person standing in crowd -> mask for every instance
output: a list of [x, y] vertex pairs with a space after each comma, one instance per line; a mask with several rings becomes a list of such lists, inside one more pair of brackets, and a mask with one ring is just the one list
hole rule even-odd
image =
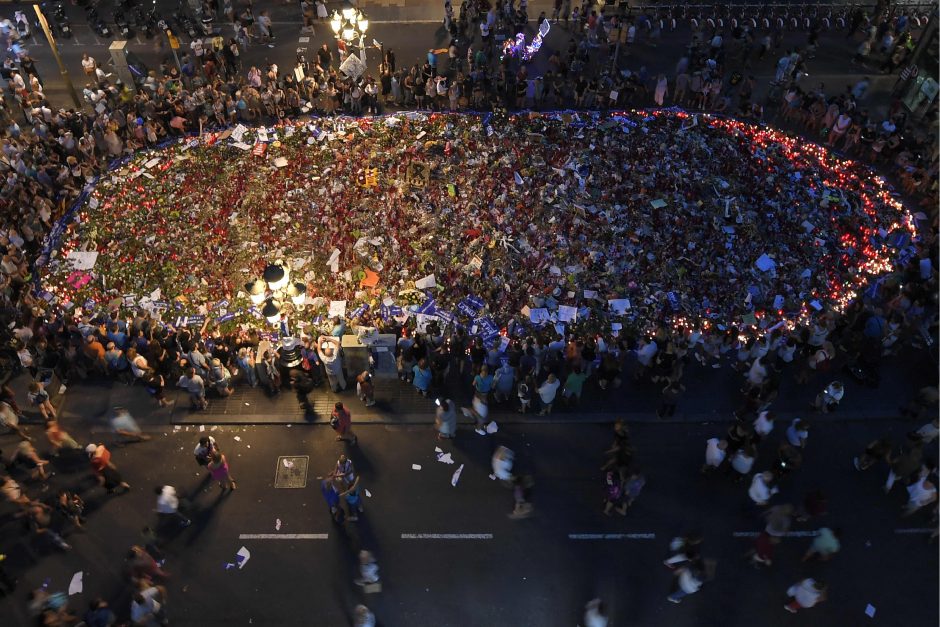
[[451, 439], [456, 435], [457, 425], [457, 409], [455, 403], [449, 398], [436, 401], [436, 405], [435, 425], [438, 432], [437, 439]]
[[541, 404], [541, 408], [538, 415], [543, 416], [551, 413], [552, 408], [558, 388], [560, 387], [560, 383], [554, 373], [550, 373], [546, 379], [537, 390]]
[[333, 336], [320, 336], [317, 340], [317, 353], [320, 360], [323, 363], [330, 386], [333, 391], [337, 393], [346, 389], [346, 383], [344, 372], [340, 338]]
[[213, 481], [217, 481], [223, 492], [227, 490], [234, 491], [237, 487], [234, 477], [231, 476], [228, 462], [224, 454], [216, 448], [212, 453], [210, 458], [206, 466]]
[[195, 409], [204, 410], [208, 408], [208, 402], [205, 396], [205, 384], [203, 378], [197, 374], [194, 368], [190, 365], [179, 379], [177, 385], [187, 391], [190, 399], [191, 407]]
[[208, 465], [214, 454], [218, 450], [214, 436], [205, 436], [200, 436], [198, 443], [193, 452], [194, 457], [197, 464], [204, 467]]
[[374, 396], [374, 385], [372, 381], [372, 376], [368, 370], [366, 370], [359, 374], [356, 379], [357, 383], [357, 395], [363, 403], [365, 407], [370, 407], [374, 406], [376, 402]]
[[678, 400], [681, 395], [685, 390], [685, 386], [678, 381], [672, 381], [663, 388], [661, 398], [661, 403], [656, 413], [657, 417], [661, 419], [669, 418], [674, 415]]

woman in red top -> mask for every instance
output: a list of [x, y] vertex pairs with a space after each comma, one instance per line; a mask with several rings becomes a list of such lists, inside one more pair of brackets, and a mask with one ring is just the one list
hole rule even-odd
[[348, 441], [353, 445], [357, 445], [357, 436], [351, 432], [351, 415], [349, 411], [345, 409], [342, 402], [337, 402], [331, 415], [330, 425], [337, 432], [336, 441]]
[[90, 464], [100, 484], [104, 486], [109, 494], [112, 494], [116, 488], [120, 487], [127, 491], [130, 489], [129, 483], [125, 482], [115, 466], [111, 461], [111, 452], [102, 444], [89, 444], [86, 449], [90, 459]]

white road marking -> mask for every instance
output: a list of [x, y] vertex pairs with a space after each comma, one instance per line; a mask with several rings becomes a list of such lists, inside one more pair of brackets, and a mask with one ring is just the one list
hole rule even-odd
[[[818, 535], [818, 531], [793, 531], [782, 534], [786, 537], [814, 537]], [[733, 532], [732, 536], [736, 538], [755, 538], [759, 536], [761, 532]]]
[[568, 533], [568, 539], [573, 540], [616, 540], [639, 539], [643, 540], [652, 539], [656, 537], [655, 533], [609, 533], [605, 534], [597, 533]]
[[401, 533], [401, 539], [430, 539], [453, 540], [489, 540], [493, 539], [493, 534], [485, 533], [480, 534], [466, 533]]
[[935, 529], [931, 528], [901, 528], [899, 529], [895, 529], [895, 534], [926, 534], [933, 533]]
[[239, 540], [323, 540], [328, 539], [329, 535], [324, 533], [294, 534], [283, 534], [278, 533], [274, 534], [239, 534]]

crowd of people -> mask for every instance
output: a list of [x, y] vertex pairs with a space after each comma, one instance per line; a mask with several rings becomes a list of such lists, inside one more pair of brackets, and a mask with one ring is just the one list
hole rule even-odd
[[[200, 410], [238, 385], [306, 389], [327, 381], [336, 392], [355, 385], [365, 407], [375, 403], [370, 372], [345, 373], [338, 337], [361, 326], [395, 334], [398, 376], [429, 400], [436, 397], [439, 436], [455, 438], [461, 408], [479, 435], [495, 432], [491, 406], [547, 414], [560, 405], [576, 407], [587, 384], [613, 392], [628, 376], [661, 388], [660, 418], [669, 418], [681, 402], [686, 365], [732, 366], [743, 374], [741, 401], [727, 435], [708, 440], [704, 471], [743, 481], [756, 508], [767, 507], [779, 482], [799, 467], [813, 420], [795, 420], [778, 446], [765, 443], [773, 428], [773, 403], [784, 375], [805, 383], [840, 359], [859, 380], [876, 381], [879, 362], [906, 344], [927, 345], [936, 333], [936, 109], [927, 128], [903, 112], [897, 99], [884, 119], [870, 113], [866, 78], [835, 94], [809, 83], [807, 72], [820, 34], [780, 57], [769, 98], [762, 102], [749, 65], [781, 52], [780, 32], [696, 30], [672, 77], [612, 68], [635, 45], [655, 45], [661, 34], [651, 20], [628, 20], [564, 2], [550, 19], [571, 35], [567, 50], [549, 52], [544, 74], [502, 52], [501, 43], [526, 24], [525, 9], [512, 2], [467, 2], [444, 13], [452, 41], [411, 68], [397, 67], [394, 51], [383, 50], [377, 78], [347, 79], [338, 70], [344, 51], [324, 46], [292, 71], [241, 66], [245, 47], [273, 40], [270, 17], [232, 9], [235, 36], [194, 41], [178, 69], [169, 59], [133, 93], [85, 55], [84, 110], [54, 109], [32, 60], [15, 46], [16, 28], [0, 28], [0, 45], [15, 52], [0, 69], [9, 86], [2, 101], [5, 177], [0, 196], [0, 302], [5, 323], [13, 323], [7, 359], [37, 379], [27, 400], [41, 413], [50, 451], [85, 456], [96, 479], [109, 493], [130, 489], [103, 443], [82, 447], [59, 422], [39, 375], [52, 370], [63, 381], [100, 375], [143, 384], [159, 406], [169, 404], [165, 388], [178, 385]], [[326, 224], [316, 212], [301, 238], [336, 242], [338, 271], [322, 268], [295, 267], [322, 311], [330, 298], [369, 305], [354, 316], [309, 316], [305, 337], [276, 342], [260, 330], [219, 321], [215, 304], [234, 310], [243, 267], [257, 269], [256, 252], [224, 250], [225, 241], [263, 234], [272, 250], [279, 247], [272, 226], [319, 193], [341, 201], [343, 217]], [[860, 472], [880, 462], [890, 467], [886, 492], [899, 480], [908, 483], [908, 514], [936, 502], [936, 471], [923, 449], [937, 434], [934, 420], [898, 448], [885, 438], [871, 443], [855, 461]], [[318, 186], [289, 188], [277, 207], [241, 164], [252, 156], [242, 147], [222, 149], [219, 128], [271, 123], [280, 137], [263, 142], [253, 129], [242, 136], [289, 160], [286, 168], [262, 173], [282, 182], [307, 167], [325, 177]], [[50, 502], [28, 496], [15, 478], [4, 476], [2, 489], [35, 534], [68, 551], [67, 532], [85, 523], [80, 495], [63, 490]], [[166, 602], [158, 533], [150, 529], [127, 556], [135, 592], [131, 614], [137, 624], [160, 623]], [[604, 512], [624, 515], [645, 486], [624, 425], [618, 423], [604, 470]], [[834, 160], [784, 134], [731, 119], [695, 114], [701, 110], [785, 125], [837, 151], [885, 169], [924, 216], [906, 224], [886, 189], [862, 167]], [[896, 71], [910, 52], [908, 26], [897, 19], [874, 20], [869, 31], [858, 33], [858, 61]], [[43, 290], [32, 289], [44, 241], [87, 184], [108, 172], [109, 161], [130, 158], [119, 179], [102, 179], [85, 214], [64, 231], [62, 256], [45, 259]], [[769, 505], [766, 530], [754, 541], [754, 563], [770, 567], [775, 546], [793, 520], [818, 515], [826, 495], [810, 494], [801, 505]], [[21, 437], [12, 459], [30, 481], [45, 482], [47, 459], [36, 450], [12, 390], [3, 389], [0, 420]], [[675, 542], [676, 585], [671, 602], [695, 592], [709, 576], [693, 536]], [[303, 116], [376, 113], [399, 108], [433, 111], [490, 110], [488, 117], [397, 116], [394, 123], [336, 118], [310, 121]], [[147, 177], [139, 151], [185, 135], [199, 135], [200, 145], [172, 144], [162, 165], [176, 178]], [[224, 227], [201, 229], [235, 194], [248, 197], [243, 212], [263, 228]], [[195, 456], [225, 491], [237, 488], [224, 456], [207, 437]], [[358, 475], [335, 473], [323, 490], [335, 517], [340, 497], [358, 513]], [[188, 524], [173, 486], [156, 487], [160, 527]], [[49, 626], [73, 620], [61, 596], [40, 589], [32, 602]], [[788, 612], [810, 607], [824, 598], [825, 584], [804, 579], [789, 590]], [[99, 251], [93, 284], [61, 263], [65, 252]], [[822, 528], [805, 557], [825, 559], [838, 551], [839, 529]], [[836, 379], [816, 394], [812, 411], [834, 412], [845, 391]], [[217, 293], [189, 284], [177, 311], [172, 287], [180, 276], [208, 274]], [[116, 412], [111, 427], [131, 441], [145, 438], [127, 412]], [[349, 409], [338, 403], [334, 414], [337, 437], [355, 445]], [[626, 106], [683, 106], [693, 113], [610, 113]], [[510, 118], [505, 108], [601, 110]], [[99, 598], [84, 620], [107, 626], [111, 609]], [[167, 185], [180, 188], [174, 205], [195, 208], [190, 218], [169, 213]], [[381, 274], [395, 292], [363, 290], [369, 272]], [[363, 584], [378, 582], [376, 562], [363, 555]], [[480, 159], [498, 150], [507, 155], [494, 173]], [[438, 291], [415, 289], [417, 279], [434, 274]], [[936, 389], [923, 392], [912, 412], [936, 402]], [[184, 239], [193, 243], [183, 255], [160, 246]], [[130, 240], [150, 220], [154, 239]], [[325, 18], [319, 2], [307, 8], [309, 21]], [[133, 206], [138, 223], [113, 219]], [[359, 161], [381, 171], [374, 186]], [[516, 510], [529, 512], [520, 480]], [[0, 586], [15, 585], [0, 561]], [[105, 239], [127, 244], [121, 251], [99, 246]], [[760, 448], [768, 470], [753, 473]], [[602, 617], [603, 605], [592, 602], [587, 612]], [[189, 314], [198, 324], [173, 323]]]

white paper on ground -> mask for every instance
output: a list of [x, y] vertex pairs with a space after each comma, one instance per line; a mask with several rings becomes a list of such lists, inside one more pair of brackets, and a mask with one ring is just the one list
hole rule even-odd
[[869, 604], [867, 604], [865, 611], [866, 615], [872, 618], [875, 616], [876, 609], [873, 605]]
[[338, 248], [334, 248], [331, 254], [326, 263], [326, 265], [330, 267], [332, 273], [338, 273], [339, 269], [339, 261], [340, 251]]
[[341, 301], [330, 301], [328, 312], [328, 317], [344, 317], [346, 313], [347, 301], [343, 300]]
[[412, 469], [415, 470], [420, 470], [422, 469], [421, 465], [417, 464], [412, 464]]
[[363, 492], [365, 492], [366, 497], [371, 498], [372, 496], [371, 492], [367, 489]]
[[240, 436], [234, 436], [234, 438], [233, 439], [240, 442], [241, 440]]
[[98, 253], [94, 251], [71, 251], [66, 256], [73, 270], [83, 271], [87, 270], [91, 270], [94, 266], [98, 257]]
[[451, 481], [452, 487], [456, 487], [463, 469], [464, 469], [464, 464], [461, 464], [458, 468], [453, 474]]
[[278, 531], [280, 530], [282, 523], [282, 521], [278, 518], [275, 523], [275, 530]]
[[238, 564], [239, 569], [243, 568], [249, 560], [251, 555], [250, 551], [246, 547], [242, 546], [236, 554], [236, 560]]
[[492, 421], [487, 424], [485, 429], [488, 434], [493, 434], [497, 432], [498, 430], [498, 426], [496, 422]]
[[572, 322], [576, 321], [577, 317], [577, 308], [575, 307], [563, 305], [559, 305], [558, 310], [558, 320], [566, 322]]
[[618, 315], [622, 315], [626, 313], [631, 307], [629, 299], [608, 299], [608, 303], [611, 309], [614, 313]]
[[82, 593], [83, 589], [83, 571], [77, 571], [73, 576], [70, 582], [68, 590], [68, 594], [69, 596]]
[[436, 287], [436, 281], [434, 273], [416, 281], [414, 286], [418, 289], [426, 289]]
[[451, 453], [439, 453], [437, 456], [437, 461], [447, 464], [453, 464], [455, 463], [451, 456]]

